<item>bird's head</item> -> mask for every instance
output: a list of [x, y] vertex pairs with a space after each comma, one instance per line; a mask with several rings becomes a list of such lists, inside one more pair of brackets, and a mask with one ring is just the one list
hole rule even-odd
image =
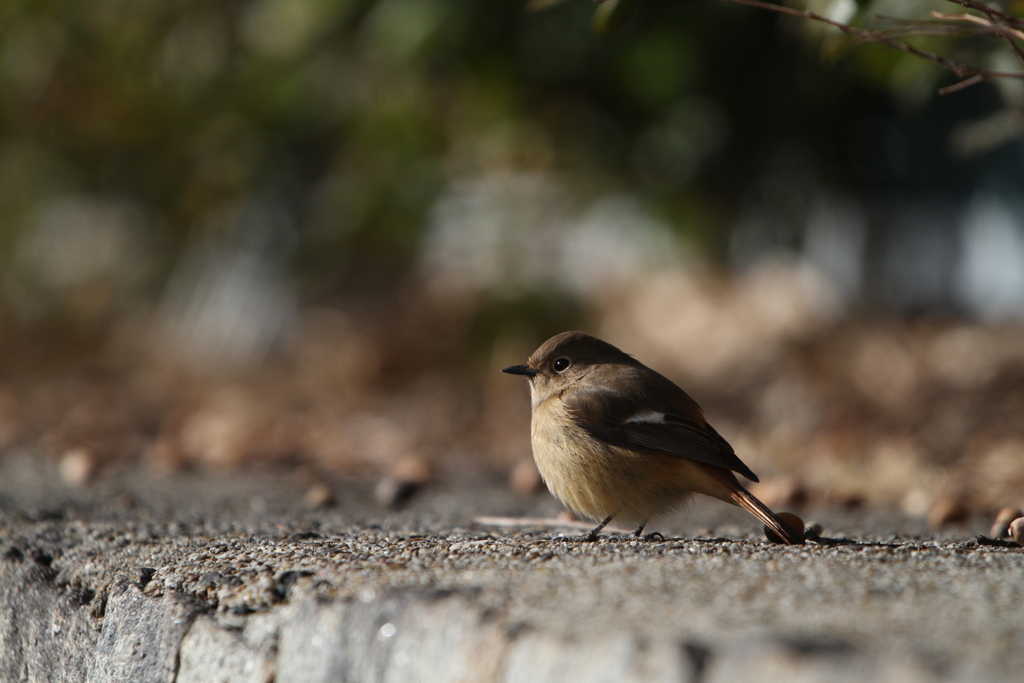
[[553, 336], [541, 345], [529, 358], [525, 364], [504, 368], [502, 372], [526, 376], [529, 380], [533, 407], [535, 408], [548, 398], [561, 392], [593, 373], [604, 374], [606, 366], [636, 363], [631, 357], [612, 345], [585, 333], [577, 331], [569, 331]]

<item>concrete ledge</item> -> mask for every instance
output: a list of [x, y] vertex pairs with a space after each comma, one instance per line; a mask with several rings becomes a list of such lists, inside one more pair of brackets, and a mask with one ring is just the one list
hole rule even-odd
[[695, 506], [674, 520], [682, 526], [662, 525], [664, 542], [605, 537], [593, 544], [552, 539], [552, 529], [475, 527], [471, 517], [483, 511], [526, 517], [550, 516], [558, 507], [548, 498], [516, 499], [503, 484], [433, 487], [399, 512], [377, 509], [367, 486], [338, 484], [335, 506], [312, 510], [302, 504], [303, 489], [275, 475], [110, 480], [80, 491], [54, 488], [49, 477], [6, 476], [0, 465], [0, 683], [149, 681], [279, 683], [301, 681], [531, 683], [578, 681], [726, 683], [768, 681], [1017, 681], [1024, 670], [1024, 621], [1019, 598], [1024, 581], [1024, 549], [968, 542], [989, 523], [941, 537], [891, 512], [816, 512], [827, 533], [857, 539], [793, 547], [764, 544], [748, 519], [726, 505]]
[[175, 537], [157, 538], [146, 525], [7, 519], [0, 542], [0, 681], [181, 682], [474, 681], [486, 682], [601, 681], [933, 681], [1017, 680], [1024, 661], [1024, 625], [1017, 596], [1024, 581], [1024, 552], [1009, 548], [953, 543], [893, 541], [796, 548], [722, 539], [648, 542], [607, 538], [596, 543], [555, 542], [542, 535], [453, 530], [450, 535], [363, 530], [350, 533], [198, 536], [183, 526]]

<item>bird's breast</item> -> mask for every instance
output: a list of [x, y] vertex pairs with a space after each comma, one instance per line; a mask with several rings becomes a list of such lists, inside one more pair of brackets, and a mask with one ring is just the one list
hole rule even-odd
[[531, 427], [533, 452], [539, 471], [552, 494], [578, 514], [596, 520], [619, 514], [636, 506], [634, 499], [639, 492], [633, 480], [642, 475], [642, 463], [637, 463], [637, 454], [615, 447], [592, 436], [574, 421], [558, 400], [542, 403], [534, 413]]
[[599, 521], [612, 515], [619, 523], [639, 523], [664, 514], [685, 503], [694, 491], [721, 498], [717, 489], [703, 473], [700, 465], [686, 458], [658, 453], [642, 453], [611, 445], [592, 435], [574, 421], [559, 400], [553, 399], [540, 404], [534, 412], [531, 425], [532, 447], [538, 469], [551, 493], [578, 514]]

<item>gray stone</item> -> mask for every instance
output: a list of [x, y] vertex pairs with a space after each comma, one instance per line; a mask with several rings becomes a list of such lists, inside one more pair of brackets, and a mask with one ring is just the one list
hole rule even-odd
[[107, 602], [103, 625], [86, 678], [87, 683], [108, 683], [114, 681], [131, 681], [135, 683], [173, 683], [176, 677], [178, 656], [182, 641], [200, 607], [194, 599], [170, 591], [159, 598], [147, 596], [134, 583], [120, 582], [112, 587]]
[[274, 648], [246, 637], [244, 631], [220, 627], [216, 620], [209, 617], [199, 617], [191, 625], [181, 644], [180, 660], [176, 683], [269, 683], [274, 680], [275, 670]]
[[400, 683], [412, 681], [497, 681], [507, 639], [504, 630], [497, 621], [484, 619], [482, 613], [464, 598], [456, 596], [438, 598], [409, 593], [379, 599], [351, 600], [324, 605], [303, 602], [287, 610], [281, 633], [278, 682], [315, 683], [332, 681], [380, 681], [384, 683]]
[[82, 681], [99, 635], [95, 622], [90, 616], [90, 602], [93, 597], [88, 592], [67, 587], [61, 588], [53, 583], [53, 573], [49, 567], [41, 567], [25, 556], [17, 560], [10, 557], [0, 560], [0, 681], [24, 681], [31, 683]]

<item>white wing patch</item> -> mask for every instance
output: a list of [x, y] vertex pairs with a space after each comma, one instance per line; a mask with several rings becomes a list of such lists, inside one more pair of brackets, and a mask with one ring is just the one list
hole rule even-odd
[[624, 422], [627, 423], [653, 423], [657, 424], [664, 423], [666, 415], [663, 413], [649, 410], [634, 414]]

